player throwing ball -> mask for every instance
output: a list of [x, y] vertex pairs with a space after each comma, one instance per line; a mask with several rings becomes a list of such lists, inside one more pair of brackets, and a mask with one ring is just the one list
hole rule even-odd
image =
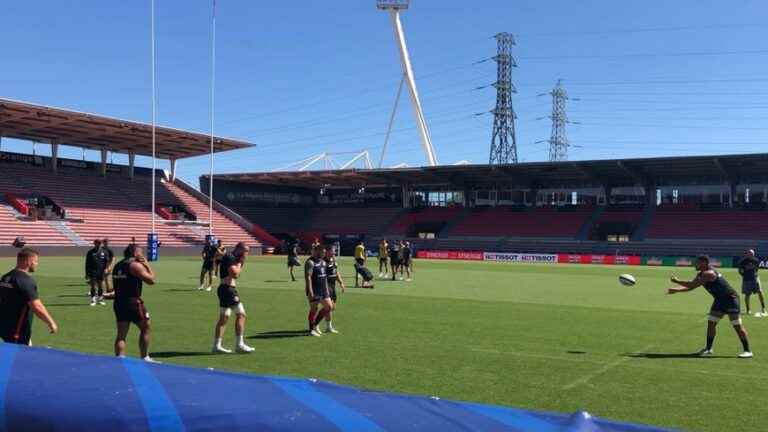
[[244, 331], [246, 319], [246, 313], [236, 288], [236, 280], [240, 277], [244, 263], [249, 252], [249, 247], [240, 241], [233, 251], [223, 256], [219, 268], [220, 284], [217, 290], [220, 308], [220, 316], [215, 328], [215, 338], [212, 353], [231, 353], [232, 351], [223, 347], [222, 338], [229, 318], [234, 310], [236, 316], [235, 328], [236, 338], [236, 351], [242, 353], [251, 353], [255, 349], [245, 344], [244, 337]]
[[737, 356], [741, 358], [752, 358], [746, 329], [744, 328], [740, 315], [740, 307], [739, 296], [722, 275], [710, 266], [709, 256], [698, 256], [695, 262], [695, 267], [698, 272], [695, 278], [690, 281], [683, 281], [671, 276], [671, 281], [682, 288], [669, 288], [667, 292], [669, 294], [691, 291], [701, 286], [714, 298], [709, 314], [707, 332], [706, 347], [699, 352], [700, 355], [713, 355], [712, 346], [715, 338], [717, 323], [727, 314], [743, 346], [743, 352]]

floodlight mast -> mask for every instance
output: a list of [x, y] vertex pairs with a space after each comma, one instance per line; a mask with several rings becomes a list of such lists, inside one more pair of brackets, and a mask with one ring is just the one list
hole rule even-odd
[[408, 87], [414, 113], [416, 117], [416, 121], [423, 147], [426, 154], [428, 165], [433, 166], [438, 164], [437, 157], [434, 149], [417, 90], [409, 54], [406, 43], [403, 29], [399, 14], [401, 10], [405, 10], [409, 8], [410, 0], [377, 0], [377, 9], [389, 11], [397, 43], [400, 51], [400, 55], [406, 83]]

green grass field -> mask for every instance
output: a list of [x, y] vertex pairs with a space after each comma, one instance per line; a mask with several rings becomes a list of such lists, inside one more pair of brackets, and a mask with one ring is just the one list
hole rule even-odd
[[[209, 353], [218, 307], [215, 293], [196, 292], [199, 261], [192, 258], [168, 258], [156, 264], [159, 284], [145, 288], [145, 298], [154, 326], [153, 357], [169, 363], [273, 375], [310, 377], [367, 388], [559, 412], [583, 409], [605, 418], [701, 431], [723, 431], [736, 427], [752, 431], [767, 430], [768, 394], [768, 318], [745, 317], [756, 358], [747, 361], [734, 358], [741, 348], [728, 322], [721, 323], [713, 358], [684, 357], [703, 346], [706, 314], [712, 298], [702, 289], [674, 296], [664, 295], [671, 272], [687, 277], [694, 273], [691, 269], [601, 266], [416, 261], [416, 279], [411, 283], [378, 281], [374, 290], [350, 289], [342, 296], [334, 322], [342, 334], [315, 338], [303, 336], [307, 311], [302, 283], [289, 283], [283, 257], [251, 257], [238, 287], [249, 314], [247, 337], [256, 352], [250, 355], [213, 355]], [[34, 344], [98, 354], [111, 354], [115, 324], [111, 306], [88, 307], [81, 259], [42, 257], [37, 277], [42, 297], [61, 327], [59, 335], [48, 335], [39, 320], [34, 323]], [[637, 287], [620, 286], [616, 275], [627, 271], [639, 278]], [[137, 355], [135, 328], [129, 336], [129, 355]], [[350, 261], [342, 260], [342, 270], [348, 281], [353, 278]], [[233, 347], [234, 336], [231, 324], [224, 345]], [[724, 273], [737, 286], [739, 277], [733, 270]], [[13, 265], [10, 259], [0, 259], [2, 269]]]

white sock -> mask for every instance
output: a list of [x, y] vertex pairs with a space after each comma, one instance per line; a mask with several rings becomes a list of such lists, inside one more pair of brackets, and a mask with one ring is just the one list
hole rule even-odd
[[240, 346], [245, 345], [244, 338], [244, 336], [240, 335], [238, 335], [237, 338], [237, 345]]
[[215, 341], [215, 347], [222, 347], [222, 338], [216, 338]]
[[328, 329], [333, 328], [332, 320], [328, 320], [326, 323]]

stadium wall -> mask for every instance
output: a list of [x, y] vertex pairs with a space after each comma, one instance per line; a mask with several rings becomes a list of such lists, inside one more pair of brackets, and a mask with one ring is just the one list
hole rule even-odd
[[[40, 247], [34, 246], [35, 249], [39, 251], [42, 257], [51, 256], [74, 256], [83, 257], [91, 247], [59, 246], [42, 246]], [[200, 257], [200, 247], [160, 247], [160, 260], [164, 257]], [[20, 249], [8, 246], [0, 246], [0, 258], [15, 257]], [[122, 246], [116, 246], [112, 248], [118, 257], [122, 256]], [[262, 255], [261, 248], [252, 248], [250, 255]]]
[[[582, 254], [539, 254], [498, 252], [431, 250], [417, 250], [416, 258], [427, 259], [450, 260], [481, 261], [517, 263], [564, 264], [632, 265], [657, 266], [668, 266], [689, 267], [693, 265], [694, 256], [654, 256], [620, 255]], [[728, 268], [736, 266], [741, 257], [714, 256], [709, 258], [715, 267]], [[762, 267], [768, 267], [768, 259], [764, 259], [760, 261]]]

